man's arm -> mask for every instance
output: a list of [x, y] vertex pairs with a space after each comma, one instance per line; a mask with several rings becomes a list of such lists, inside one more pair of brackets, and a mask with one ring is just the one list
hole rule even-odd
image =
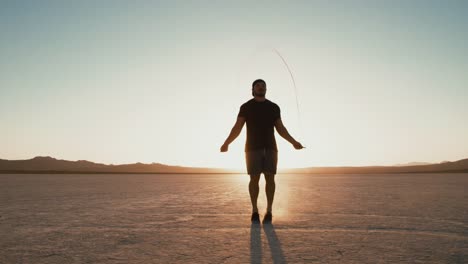
[[246, 121], [245, 117], [238, 117], [236, 122], [231, 130], [231, 131], [228, 137], [225, 141], [220, 150], [221, 152], [225, 152], [229, 150], [228, 149], [229, 144], [233, 142], [239, 135]]
[[302, 143], [297, 142], [289, 133], [286, 128], [283, 124], [281, 118], [278, 118], [275, 122], [275, 127], [280, 136], [282, 137], [294, 146], [295, 149], [300, 149], [305, 148], [300, 144]]

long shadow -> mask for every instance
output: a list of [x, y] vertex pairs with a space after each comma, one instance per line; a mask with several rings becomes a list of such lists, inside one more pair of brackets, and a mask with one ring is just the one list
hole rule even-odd
[[260, 224], [251, 223], [250, 238], [250, 263], [253, 264], [261, 264], [262, 262], [262, 252], [261, 233], [261, 229]]
[[281, 249], [281, 244], [276, 234], [273, 224], [264, 224], [263, 227], [265, 233], [267, 238], [271, 253], [273, 261], [273, 263], [286, 263], [282, 248]]

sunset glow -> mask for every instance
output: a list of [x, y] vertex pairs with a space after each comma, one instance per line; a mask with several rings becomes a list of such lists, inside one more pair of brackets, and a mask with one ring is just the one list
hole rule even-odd
[[[0, 12], [0, 27], [2, 32], [0, 72], [0, 159], [25, 159], [43, 155], [72, 160], [83, 159], [106, 163], [158, 162], [173, 165], [232, 168], [244, 168], [245, 129], [226, 154], [218, 151], [234, 124], [240, 105], [251, 98], [250, 87], [254, 79], [261, 78], [267, 81], [267, 98], [280, 105], [283, 122], [291, 134], [307, 148], [298, 152], [277, 134], [280, 168], [339, 165], [383, 165], [416, 161], [435, 162], [468, 158], [468, 115], [467, 98], [468, 68], [466, 3], [442, 5], [437, 1], [397, 1], [347, 4], [299, 1], [268, 5], [243, 2], [220, 6], [217, 2], [201, 4], [174, 1], [133, 4], [113, 2], [112, 9], [102, 2], [44, 3], [35, 4], [3, 3]], [[287, 69], [272, 49], [277, 49], [288, 62], [296, 80], [299, 111], [296, 106], [296, 95]]]

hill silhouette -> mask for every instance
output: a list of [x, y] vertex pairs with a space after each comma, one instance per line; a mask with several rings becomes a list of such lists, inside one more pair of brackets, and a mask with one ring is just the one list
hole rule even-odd
[[[173, 166], [157, 163], [146, 164], [142, 163], [122, 164], [119, 165], [96, 163], [84, 160], [72, 161], [62, 160], [47, 156], [39, 156], [34, 158], [25, 160], [10, 160], [0, 159], [0, 173], [245, 173], [244, 171], [238, 170], [227, 170], [219, 168], [205, 168], [193, 167]], [[280, 169], [278, 173], [296, 173], [319, 174], [350, 174], [403, 173], [422, 173], [445, 172], [468, 172], [468, 159], [463, 159], [458, 161], [450, 162], [445, 161], [437, 164], [418, 165], [402, 166], [404, 165], [386, 166], [344, 167], [312, 167], [292, 169]]]
[[191, 167], [171, 166], [158, 163], [153, 163], [149, 164], [139, 163], [115, 165], [108, 165], [100, 163], [96, 163], [84, 160], [72, 161], [56, 159], [48, 156], [39, 156], [34, 158], [25, 160], [8, 160], [0, 159], [0, 173], [220, 173], [225, 172], [221, 169], [205, 168]]
[[362, 174], [393, 173], [426, 173], [449, 172], [453, 173], [458, 172], [468, 172], [468, 159], [463, 159], [458, 161], [450, 162], [446, 161], [439, 163], [435, 164], [419, 165], [412, 165], [406, 166], [402, 165], [390, 166], [374, 166], [354, 167], [350, 166], [346, 167], [314, 167], [295, 169], [285, 170], [285, 172], [292, 173], [300, 173], [323, 174]]

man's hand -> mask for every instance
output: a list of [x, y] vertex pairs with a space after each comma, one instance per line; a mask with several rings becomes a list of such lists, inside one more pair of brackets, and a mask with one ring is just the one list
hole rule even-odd
[[220, 149], [220, 152], [227, 152], [228, 150], [228, 145], [227, 144], [223, 144]]
[[298, 150], [305, 148], [300, 142], [295, 141], [293, 144], [294, 148]]
[[240, 133], [246, 121], [245, 117], [243, 117], [239, 116], [237, 119], [235, 124], [231, 130], [231, 131], [228, 137], [224, 142], [220, 149], [221, 152], [227, 152], [229, 144], [233, 142], [237, 137]]

